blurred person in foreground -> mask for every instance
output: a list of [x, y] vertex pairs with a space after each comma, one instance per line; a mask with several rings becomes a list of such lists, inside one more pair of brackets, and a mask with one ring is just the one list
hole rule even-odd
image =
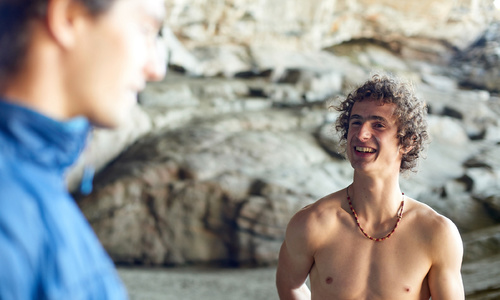
[[137, 94], [148, 80], [159, 80], [164, 76], [166, 65], [162, 60], [156, 39], [165, 15], [163, 0], [0, 0], [0, 299], [127, 299], [127, 294], [112, 262], [66, 189], [63, 173], [77, 158], [84, 147], [91, 125], [112, 128], [125, 121], [131, 108], [136, 102]]
[[[285, 239], [280, 250], [276, 281], [280, 299], [334, 299], [395, 300], [412, 299], [455, 300], [464, 299], [464, 290], [460, 271], [463, 253], [462, 241], [456, 226], [448, 219], [424, 204], [407, 196], [400, 190], [399, 174], [414, 168], [428, 137], [425, 104], [415, 96], [411, 85], [396, 78], [385, 75], [376, 75], [355, 90], [336, 108], [341, 113], [335, 124], [354, 172], [352, 184], [305, 207], [294, 215], [288, 225]], [[310, 290], [305, 283], [308, 275], [310, 279]]]

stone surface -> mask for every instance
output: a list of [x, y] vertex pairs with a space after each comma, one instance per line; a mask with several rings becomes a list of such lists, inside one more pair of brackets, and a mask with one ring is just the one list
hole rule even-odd
[[[128, 268], [120, 267], [118, 271], [129, 292], [130, 300], [136, 300], [179, 299], [194, 300], [202, 298], [208, 300], [221, 300], [246, 299], [265, 300], [278, 299], [275, 283], [275, 268], [236, 269], [224, 268], [192, 268]], [[495, 300], [500, 296], [498, 279], [500, 267], [500, 259], [497, 255], [484, 260], [464, 264], [462, 271], [467, 300]]]
[[499, 33], [500, 23], [493, 23], [473, 44], [456, 55], [453, 65], [456, 73], [460, 74], [459, 77], [463, 84], [474, 88], [485, 89], [497, 92], [500, 91], [500, 73], [499, 69], [500, 63], [500, 35]]
[[[316, 175], [305, 173], [294, 180], [288, 180], [287, 185], [278, 185], [272, 182], [286, 181], [281, 176], [285, 171], [294, 174], [311, 166], [327, 163], [331, 159], [315, 142], [311, 135], [298, 132], [273, 132], [273, 126], [287, 130], [286, 123], [280, 122], [279, 113], [269, 113], [267, 119], [260, 114], [255, 124], [256, 130], [249, 130], [252, 126], [252, 113], [243, 118], [232, 117], [209, 121], [197, 128], [188, 127], [148, 137], [139, 144], [133, 146], [105, 171], [97, 177], [96, 191], [94, 195], [80, 200], [80, 206], [108, 251], [117, 262], [130, 263], [141, 261], [147, 264], [179, 264], [195, 262], [212, 262], [268, 264], [274, 262], [284, 234], [284, 229], [291, 215], [301, 207], [314, 200], [311, 195], [318, 195], [317, 185], [312, 185], [308, 179], [318, 175], [326, 179], [324, 168], [315, 171]], [[300, 128], [302, 116], [286, 113], [282, 117], [291, 121], [292, 129]]]
[[97, 173], [104, 168], [108, 163], [114, 159], [125, 149], [133, 143], [140, 137], [152, 130], [151, 118], [147, 115], [141, 107], [136, 106], [131, 113], [130, 121], [120, 126], [117, 130], [97, 129], [93, 129], [90, 138], [90, 144], [67, 175], [67, 182], [69, 190], [74, 192], [78, 190], [85, 167], [90, 165]]
[[467, 233], [462, 236], [464, 244], [465, 252], [464, 258], [464, 262], [467, 263], [480, 260], [488, 257], [497, 256], [500, 254], [500, 225], [494, 226], [471, 232]]
[[228, 1], [212, 0], [208, 1], [170, 0], [167, 3], [167, 21], [175, 34], [190, 48], [206, 45], [223, 44], [262, 45], [287, 49], [312, 49], [316, 50], [354, 39], [369, 38], [395, 43], [407, 37], [417, 37], [428, 42], [420, 42], [414, 46], [431, 51], [444, 42], [459, 48], [464, 48], [474, 41], [491, 20], [495, 19], [497, 13], [491, 1], [478, 1], [426, 0], [415, 3], [385, 0], [370, 1], [366, 0], [340, 0], [332, 1], [320, 0], [304, 1], [298, 0], [268, 1], [232, 0]]
[[241, 299], [264, 300], [279, 299], [275, 286], [275, 268], [243, 269], [190, 267], [192, 268], [118, 268], [119, 274], [126, 286], [131, 300], [176, 300], [180, 299], [191, 300], [205, 299], [210, 300], [228, 300]]
[[426, 85], [419, 85], [418, 90], [424, 99], [428, 100], [430, 110], [432, 114], [447, 116], [456, 119], [461, 120], [461, 125], [466, 131], [468, 136], [472, 139], [479, 139], [483, 138], [487, 129], [498, 124], [499, 113], [492, 109], [494, 102], [490, 100], [490, 92], [483, 90], [461, 90], [459, 89], [445, 90], [433, 88]]
[[490, 300], [497, 299], [500, 295], [500, 255], [493, 256], [464, 265], [462, 269], [463, 278], [466, 283], [465, 288], [467, 299], [479, 299]]

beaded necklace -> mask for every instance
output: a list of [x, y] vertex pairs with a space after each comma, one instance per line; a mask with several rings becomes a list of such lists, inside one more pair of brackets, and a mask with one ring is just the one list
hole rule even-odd
[[367, 234], [363, 228], [361, 227], [358, 216], [352, 204], [351, 199], [348, 192], [348, 189], [346, 189], [347, 193], [347, 199], [351, 210], [355, 218], [356, 223], [358, 227], [365, 237], [376, 242], [380, 242], [385, 240], [392, 236], [399, 224], [403, 216], [404, 204], [404, 193], [402, 193], [402, 199], [400, 207], [398, 210], [397, 217], [397, 221], [394, 227], [391, 232], [389, 232], [386, 236], [379, 238], [375, 238]]

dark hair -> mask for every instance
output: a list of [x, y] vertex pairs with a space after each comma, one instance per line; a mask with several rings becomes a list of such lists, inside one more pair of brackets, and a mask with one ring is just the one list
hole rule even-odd
[[402, 147], [410, 150], [403, 155], [400, 168], [401, 173], [414, 169], [420, 154], [428, 140], [427, 125], [426, 117], [427, 113], [427, 109], [425, 103], [416, 97], [412, 85], [397, 78], [387, 75], [376, 74], [369, 80], [349, 94], [346, 99], [334, 108], [341, 113], [336, 122], [335, 127], [340, 134], [341, 143], [346, 144], [349, 127], [349, 121], [352, 108], [355, 102], [359, 102], [365, 100], [373, 100], [378, 101], [382, 104], [390, 103], [394, 103], [396, 107], [394, 114], [397, 120], [398, 127], [397, 136]]
[[[0, 84], [4, 84], [7, 79], [18, 71], [25, 57], [30, 38], [31, 38], [30, 21], [37, 18], [41, 18], [46, 15], [47, 5], [49, 0], [0, 0]], [[108, 10], [115, 0], [71, 0], [81, 2], [88, 10], [90, 14], [96, 16]]]

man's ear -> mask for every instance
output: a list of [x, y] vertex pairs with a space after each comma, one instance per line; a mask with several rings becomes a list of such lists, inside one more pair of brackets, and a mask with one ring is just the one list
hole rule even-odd
[[410, 152], [414, 147], [415, 146], [411, 145], [406, 147], [401, 147], [402, 154], [404, 155]]
[[404, 155], [410, 152], [414, 147], [416, 140], [417, 137], [414, 135], [411, 140], [412, 143], [410, 145], [406, 146], [405, 147], [400, 144], [400, 151], [402, 155]]
[[84, 6], [79, 1], [69, 0], [48, 0], [46, 20], [48, 29], [51, 35], [60, 46], [64, 48], [70, 48], [75, 45], [79, 27], [81, 26], [83, 18], [88, 18], [88, 12]]

